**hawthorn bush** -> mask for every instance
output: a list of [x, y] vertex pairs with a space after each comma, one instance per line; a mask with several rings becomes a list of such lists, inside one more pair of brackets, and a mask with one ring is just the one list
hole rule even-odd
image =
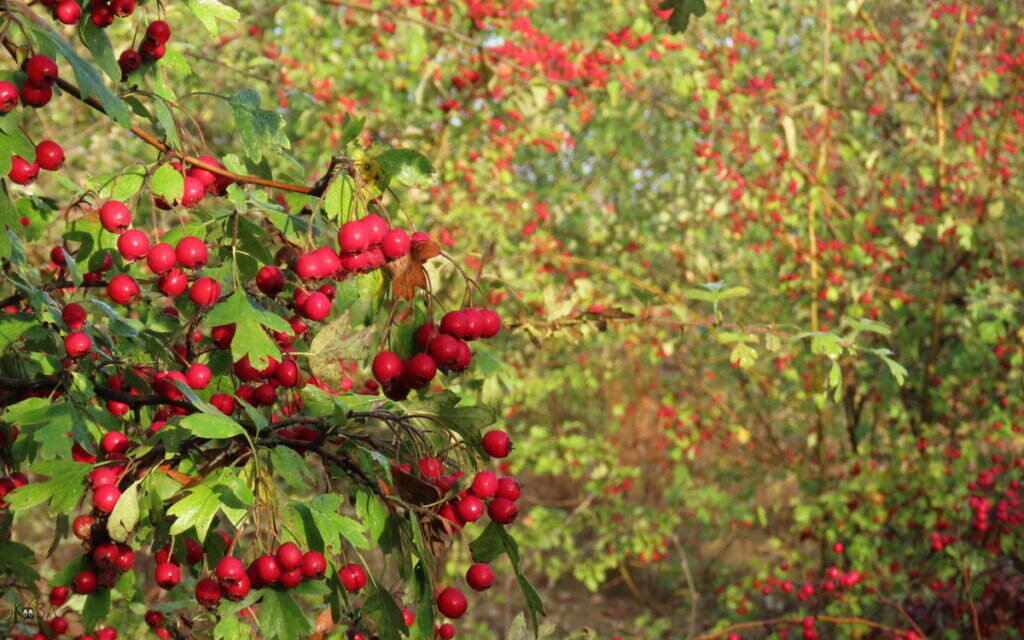
[[[516, 520], [521, 490], [515, 478], [492, 470], [489, 460], [510, 457], [513, 443], [487, 405], [466, 402], [449, 387], [461, 376], [475, 377], [475, 346], [502, 334], [502, 320], [482, 287], [426, 232], [416, 230], [415, 207], [403, 203], [401, 192], [430, 185], [436, 172], [425, 154], [395, 145], [359, 143], [365, 121], [347, 117], [309, 165], [290, 153], [293, 132], [281, 109], [263, 108], [260, 92], [248, 86], [224, 90], [211, 78], [189, 91], [187, 50], [205, 45], [175, 39], [201, 26], [213, 37], [242, 14], [214, 0], [168, 6], [127, 0], [2, 3], [2, 44], [10, 60], [0, 83], [0, 256], [3, 260], [0, 375], [0, 564], [6, 603], [0, 633], [13, 638], [72, 636], [80, 638], [453, 638], [459, 618], [483, 600], [496, 575], [508, 570], [519, 583], [531, 627], [544, 607], [521, 569], [517, 543], [506, 530]], [[201, 97], [218, 101], [196, 114], [184, 103]], [[459, 273], [460, 287], [451, 289], [447, 271]]]

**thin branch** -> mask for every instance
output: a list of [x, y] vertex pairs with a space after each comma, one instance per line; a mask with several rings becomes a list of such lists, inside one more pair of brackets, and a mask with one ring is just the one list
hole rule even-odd
[[872, 17], [861, 7], [858, 11], [858, 15], [868, 28], [872, 35], [874, 40], [880, 47], [899, 73], [928, 103], [933, 105], [937, 99], [932, 93], [928, 91], [906, 67], [899, 62], [895, 53], [884, 38], [880, 33]]

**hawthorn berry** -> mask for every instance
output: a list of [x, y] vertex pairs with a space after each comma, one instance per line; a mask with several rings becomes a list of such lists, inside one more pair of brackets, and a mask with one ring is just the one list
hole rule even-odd
[[119, 253], [126, 261], [133, 262], [147, 256], [150, 246], [150, 241], [144, 232], [138, 229], [128, 229], [119, 235], [117, 241], [117, 245]]
[[75, 518], [72, 523], [72, 531], [76, 537], [82, 540], [88, 540], [91, 536], [92, 528], [96, 519], [89, 515], [80, 515]]
[[506, 432], [499, 430], [490, 430], [484, 436], [482, 442], [482, 447], [488, 455], [498, 458], [505, 458], [512, 452], [512, 443], [510, 438]]
[[404, 230], [398, 229], [393, 229], [387, 232], [380, 244], [381, 251], [386, 259], [391, 260], [399, 258], [407, 254], [410, 249], [410, 240], [408, 235]]
[[401, 380], [407, 386], [414, 389], [425, 387], [435, 377], [437, 370], [437, 366], [435, 360], [429, 355], [424, 353], [420, 353], [413, 356], [402, 364], [402, 369]]
[[382, 242], [387, 231], [388, 226], [386, 221], [380, 216], [376, 214], [368, 214], [359, 220], [365, 228], [369, 246], [373, 246]]
[[91, 8], [90, 20], [97, 28], [104, 29], [113, 24], [115, 16], [110, 6], [106, 4], [93, 4]]
[[457, 507], [457, 511], [460, 518], [466, 522], [475, 522], [481, 518], [486, 508], [484, 503], [481, 499], [474, 495], [467, 495], [460, 500]]
[[304, 576], [303, 575], [300, 568], [296, 568], [286, 571], [282, 571], [281, 575], [277, 582], [278, 586], [285, 589], [292, 589], [299, 585], [302, 581]]
[[439, 640], [452, 640], [455, 635], [455, 627], [450, 623], [446, 622], [438, 626], [436, 630], [436, 635]]
[[162, 20], [156, 20], [148, 25], [146, 32], [146, 37], [155, 43], [161, 45], [167, 43], [171, 36], [171, 30], [168, 24]]
[[506, 476], [499, 479], [496, 494], [497, 497], [504, 498], [513, 502], [519, 499], [521, 491], [519, 486], [514, 478]]
[[54, 608], [59, 608], [65, 604], [69, 596], [70, 592], [69, 587], [63, 586], [59, 586], [52, 589], [49, 596], [49, 602]]
[[232, 556], [224, 556], [218, 563], [215, 569], [215, 575], [217, 580], [223, 587], [227, 587], [238, 584], [242, 578], [246, 574], [244, 565], [240, 559]]
[[205, 266], [208, 260], [208, 249], [204, 242], [199, 238], [192, 236], [185, 236], [179, 240], [175, 248], [177, 260], [180, 266], [185, 269], [192, 270], [198, 270]]
[[314, 321], [320, 321], [326, 318], [330, 314], [331, 308], [331, 302], [329, 298], [318, 291], [316, 291], [308, 295], [302, 304], [301, 308], [301, 312], [304, 317]]
[[163, 58], [166, 53], [166, 45], [162, 44], [157, 44], [148, 38], [144, 39], [139, 49], [139, 53], [144, 60], [154, 62]]
[[158, 289], [167, 296], [176, 297], [183, 294], [188, 287], [188, 277], [177, 267], [173, 267], [168, 271], [161, 275], [158, 281]]
[[39, 165], [34, 162], [31, 163], [19, 156], [16, 155], [11, 158], [11, 168], [9, 171], [8, 176], [12, 182], [25, 186], [32, 184], [36, 179], [40, 169]]
[[518, 513], [518, 508], [514, 502], [506, 498], [498, 497], [492, 500], [488, 507], [487, 511], [489, 516], [493, 521], [504, 525], [511, 524], [515, 519]]
[[44, 54], [37, 54], [30, 57], [25, 63], [24, 69], [30, 83], [41, 86], [47, 86], [52, 84], [58, 77], [58, 68], [54, 60], [50, 57]]
[[76, 594], [85, 595], [93, 592], [97, 585], [97, 575], [91, 570], [84, 570], [75, 575], [72, 581], [72, 589]]
[[279, 565], [285, 571], [290, 571], [301, 567], [303, 562], [303, 554], [294, 542], [287, 542], [279, 546], [275, 554]]
[[272, 585], [276, 583], [280, 577], [282, 572], [275, 556], [270, 554], [263, 554], [254, 561], [252, 568], [258, 584], [267, 585]]
[[64, 339], [64, 345], [67, 356], [73, 359], [78, 359], [84, 356], [90, 352], [92, 348], [92, 342], [88, 335], [82, 332], [75, 332], [68, 335]]
[[241, 577], [234, 583], [224, 587], [224, 597], [231, 601], [236, 602], [246, 597], [251, 589], [252, 584], [248, 574], [242, 573]]
[[475, 475], [471, 485], [470, 490], [475, 496], [483, 500], [493, 497], [497, 491], [498, 487], [498, 479], [495, 473], [491, 471], [481, 471]]
[[234, 411], [236, 407], [236, 403], [234, 398], [231, 395], [223, 393], [218, 393], [211, 396], [209, 400], [210, 404], [226, 415], [231, 415]]
[[95, 565], [102, 569], [113, 567], [116, 559], [120, 555], [116, 545], [108, 542], [95, 546], [92, 552], [92, 560]]
[[190, 176], [184, 177], [183, 192], [181, 199], [181, 204], [187, 208], [192, 208], [196, 207], [206, 194], [206, 186], [197, 178]]
[[301, 567], [302, 573], [304, 577], [312, 579], [323, 579], [326, 569], [326, 560], [321, 552], [312, 551], [308, 551], [303, 556]]
[[467, 570], [466, 579], [470, 587], [477, 591], [484, 591], [490, 588], [494, 579], [493, 571], [489, 565], [485, 563], [475, 563]]
[[402, 610], [403, 622], [408, 627], [412, 626], [415, 621], [415, 615], [413, 611], [407, 608]]
[[47, 624], [50, 630], [56, 635], [63, 635], [68, 628], [69, 623], [66, 617], [62, 616], [58, 616], [49, 620]]
[[128, 571], [133, 567], [135, 558], [135, 553], [130, 547], [125, 544], [117, 544], [118, 554], [114, 561], [114, 568], [123, 572]]
[[266, 265], [260, 269], [256, 277], [256, 283], [259, 290], [267, 296], [274, 297], [284, 289], [285, 285], [284, 273], [278, 267], [271, 265]]
[[91, 488], [95, 490], [102, 486], [111, 485], [115, 485], [118, 480], [118, 473], [108, 466], [96, 468], [89, 473], [88, 478]]
[[102, 437], [100, 445], [105, 454], [123, 453], [127, 451], [130, 445], [130, 441], [126, 435], [119, 431], [109, 431]]
[[78, 23], [82, 14], [81, 6], [74, 0], [62, 0], [55, 6], [54, 14], [57, 20], [63, 24], [68, 25], [73, 25]]
[[200, 363], [194, 363], [186, 370], [185, 375], [188, 386], [193, 389], [198, 390], [204, 389], [208, 385], [212, 378], [212, 373], [207, 365]]
[[19, 104], [19, 93], [17, 87], [12, 83], [5, 81], [0, 81], [0, 113], [7, 113], [13, 110]]
[[114, 485], [106, 485], [100, 487], [93, 492], [92, 503], [95, 508], [102, 513], [107, 514], [112, 512], [121, 495], [121, 491]]
[[159, 275], [165, 273], [177, 265], [177, 259], [174, 247], [167, 243], [158, 243], [150, 248], [146, 256], [147, 265], [153, 273]]
[[50, 140], [44, 140], [36, 145], [36, 162], [42, 170], [55, 171], [63, 167], [65, 160], [64, 152], [59, 144]]
[[49, 103], [53, 95], [53, 91], [51, 87], [47, 85], [39, 85], [29, 82], [25, 82], [20, 89], [21, 100], [29, 107], [40, 108]]
[[426, 352], [435, 360], [438, 368], [445, 370], [449, 370], [458, 365], [461, 355], [460, 340], [448, 334], [440, 334], [431, 341]]
[[456, 619], [461, 617], [466, 612], [468, 604], [466, 597], [460, 590], [452, 587], [448, 587], [439, 592], [436, 597], [436, 604], [439, 612], [443, 615], [449, 618]]
[[359, 221], [350, 221], [343, 224], [338, 233], [338, 241], [340, 249], [344, 252], [352, 254], [366, 251], [369, 247], [369, 230], [363, 222]]
[[154, 573], [154, 578], [157, 584], [165, 590], [169, 590], [175, 587], [180, 581], [181, 577], [180, 568], [175, 564], [171, 562], [164, 562], [156, 566]]
[[345, 565], [339, 569], [338, 574], [341, 581], [346, 590], [353, 592], [358, 592], [367, 584], [367, 575], [362, 566], [353, 563]]
[[148, 610], [144, 616], [144, 620], [149, 627], [154, 628], [160, 626], [164, 620], [164, 614], [161, 612], [153, 610]]
[[111, 0], [110, 5], [111, 10], [116, 17], [123, 18], [131, 16], [134, 12], [136, 8], [136, 0]]
[[198, 306], [203, 307], [212, 305], [216, 303], [220, 297], [221, 293], [221, 286], [215, 279], [208, 277], [201, 277], [193, 283], [189, 290], [189, 298]]
[[112, 200], [103, 204], [100, 209], [100, 221], [105, 230], [114, 233], [122, 233], [130, 226], [132, 219], [131, 213], [124, 203], [116, 200]]
[[371, 367], [374, 378], [381, 384], [386, 384], [398, 380], [402, 374], [403, 365], [401, 359], [394, 353], [390, 351], [384, 351], [377, 354], [374, 359]]

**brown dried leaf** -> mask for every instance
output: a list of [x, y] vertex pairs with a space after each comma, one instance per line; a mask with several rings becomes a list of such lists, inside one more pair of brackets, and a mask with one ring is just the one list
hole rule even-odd
[[411, 504], [422, 506], [436, 503], [441, 499], [442, 494], [439, 488], [396, 467], [392, 472], [395, 488], [402, 499]]
[[428, 260], [439, 255], [441, 251], [440, 247], [436, 242], [430, 239], [412, 242], [410, 252], [414, 260], [422, 264]]
[[160, 471], [169, 477], [183, 485], [183, 487], [189, 487], [199, 482], [202, 479], [198, 477], [192, 477], [172, 469], [170, 464], [159, 465], [158, 470]]
[[410, 301], [414, 296], [417, 288], [426, 289], [428, 284], [425, 270], [422, 265], [428, 260], [439, 255], [441, 251], [440, 246], [432, 240], [413, 241], [409, 254], [385, 264], [384, 269], [392, 279], [392, 291], [395, 296]]
[[317, 616], [314, 629], [314, 636], [324, 637], [330, 633], [337, 626], [332, 617], [330, 607], [327, 607]]

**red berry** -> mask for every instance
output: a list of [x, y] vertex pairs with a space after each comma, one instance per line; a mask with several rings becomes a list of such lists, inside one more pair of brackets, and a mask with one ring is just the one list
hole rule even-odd
[[125, 231], [118, 237], [117, 242], [118, 251], [125, 260], [130, 261], [135, 261], [146, 256], [149, 250], [150, 244], [149, 240], [145, 233], [138, 229], [130, 229]]
[[25, 71], [28, 77], [28, 81], [34, 85], [45, 86], [51, 85], [58, 78], [58, 68], [54, 60], [45, 54], [37, 54], [29, 58], [25, 64]]
[[371, 367], [374, 378], [381, 384], [386, 384], [397, 380], [401, 377], [402, 371], [402, 361], [396, 354], [390, 351], [384, 351], [377, 354], [374, 359]]
[[326, 570], [326, 561], [324, 557], [321, 553], [314, 551], [308, 551], [303, 557], [301, 567], [302, 573], [306, 578], [317, 579], [322, 579]]
[[449, 618], [456, 619], [461, 617], [466, 611], [468, 604], [465, 595], [457, 589], [450, 587], [449, 586], [436, 595], [436, 604], [438, 609], [441, 614]]
[[445, 622], [437, 627], [436, 634], [439, 640], [452, 640], [455, 635], [455, 627], [450, 623]]
[[518, 513], [518, 509], [515, 502], [501, 497], [496, 497], [488, 506], [488, 514], [491, 519], [499, 524], [509, 524], [514, 521]]
[[366, 230], [367, 237], [369, 246], [373, 246], [381, 243], [384, 238], [387, 231], [387, 223], [383, 218], [375, 214], [369, 214], [360, 219]]
[[385, 237], [381, 242], [381, 250], [386, 259], [392, 260], [399, 258], [407, 254], [410, 248], [410, 240], [408, 235], [404, 230], [398, 229], [392, 229], [386, 233]]
[[338, 233], [338, 240], [340, 249], [346, 253], [357, 253], [366, 251], [369, 247], [369, 230], [363, 222], [359, 221], [351, 221], [343, 224]]
[[118, 480], [118, 473], [110, 467], [98, 467], [89, 473], [88, 478], [92, 489], [95, 490], [102, 486], [111, 485], [115, 485]]
[[113, 12], [109, 5], [103, 4], [94, 4], [91, 8], [91, 12], [90, 19], [93, 24], [100, 29], [104, 29], [110, 26], [113, 22], [115, 17]]
[[80, 332], [75, 332], [65, 336], [64, 343], [65, 350], [68, 356], [73, 359], [78, 359], [86, 355], [91, 351], [92, 345], [91, 340], [87, 334]]
[[116, 17], [123, 18], [131, 16], [134, 12], [136, 8], [136, 0], [111, 0], [110, 5], [111, 10]]
[[100, 221], [102, 225], [107, 231], [115, 233], [122, 233], [129, 227], [132, 221], [132, 214], [124, 203], [116, 200], [110, 200], [100, 207]]
[[164, 562], [156, 566], [154, 573], [154, 577], [157, 584], [162, 588], [168, 590], [173, 588], [179, 583], [181, 578], [180, 569], [177, 565], [171, 562]]
[[437, 365], [433, 358], [428, 354], [420, 353], [413, 356], [408, 360], [403, 363], [402, 372], [402, 382], [410, 388], [416, 389], [424, 387], [435, 377], [437, 370]]
[[164, 44], [169, 41], [171, 34], [171, 30], [168, 24], [162, 20], [158, 20], [149, 24], [146, 31], [146, 36], [157, 44]]
[[299, 585], [303, 581], [303, 576], [300, 568], [294, 568], [294, 569], [283, 571], [277, 582], [278, 586], [285, 589], [292, 589]]
[[58, 608], [65, 604], [69, 596], [70, 591], [69, 587], [62, 586], [52, 588], [49, 598], [49, 602], [53, 607]]
[[65, 160], [64, 153], [60, 145], [55, 142], [48, 140], [44, 140], [36, 145], [36, 162], [42, 170], [55, 171], [63, 167]]
[[465, 337], [468, 325], [467, 320], [461, 312], [457, 310], [449, 312], [444, 315], [440, 324], [440, 331], [447, 334], [461, 339]]
[[162, 44], [156, 44], [151, 40], [147, 38], [143, 42], [140, 47], [139, 52], [143, 59], [149, 61], [156, 61], [164, 57], [166, 53], [166, 45]]
[[68, 629], [69, 623], [67, 619], [63, 616], [57, 616], [48, 621], [48, 625], [51, 631], [56, 635], [61, 635]]
[[191, 176], [185, 176], [184, 181], [183, 192], [181, 200], [182, 207], [192, 208], [196, 207], [206, 194], [206, 186], [198, 179]]
[[500, 430], [491, 430], [486, 433], [483, 438], [482, 443], [483, 448], [488, 455], [498, 458], [505, 458], [512, 452], [512, 443], [508, 434]]
[[458, 365], [462, 352], [460, 346], [460, 340], [447, 334], [441, 334], [432, 340], [428, 347], [427, 352], [436, 362], [438, 367], [444, 370], [448, 370]]
[[185, 374], [187, 382], [190, 388], [198, 390], [203, 389], [207, 386], [212, 378], [212, 373], [207, 365], [200, 363], [194, 363], [187, 369]]
[[331, 308], [331, 300], [326, 296], [318, 291], [314, 291], [304, 301], [301, 307], [302, 316], [314, 321], [320, 321], [326, 318], [330, 314]]
[[12, 83], [5, 81], [0, 81], [0, 113], [7, 113], [13, 110], [19, 104], [19, 96], [17, 87]]
[[485, 510], [485, 506], [482, 500], [474, 495], [468, 495], [461, 499], [458, 504], [457, 511], [460, 518], [466, 522], [475, 522], [481, 518]]
[[96, 519], [88, 515], [80, 515], [75, 518], [72, 523], [72, 530], [75, 536], [80, 539], [85, 540], [89, 539], [91, 536], [92, 527]]
[[209, 402], [213, 406], [226, 415], [231, 415], [234, 411], [236, 407], [236, 403], [234, 398], [231, 395], [223, 393], [218, 393], [211, 396]]
[[298, 384], [298, 377], [299, 371], [297, 363], [293, 360], [286, 359], [280, 363], [274, 372], [274, 380], [284, 387], [292, 388]]
[[144, 616], [144, 619], [148, 626], [152, 627], [156, 627], [162, 624], [165, 615], [161, 612], [152, 610], [148, 610]]
[[189, 290], [189, 298], [198, 306], [203, 307], [215, 304], [221, 296], [221, 286], [217, 281], [212, 278], [206, 277], [201, 277], [193, 283]]
[[498, 480], [498, 488], [496, 494], [497, 497], [501, 497], [514, 502], [520, 498], [520, 487], [514, 478], [510, 477], [503, 477]]
[[116, 545], [108, 542], [97, 545], [93, 550], [92, 555], [92, 561], [99, 568], [104, 569], [113, 567], [116, 560], [120, 555]]
[[189, 539], [185, 539], [186, 553], [186, 564], [191, 565], [195, 565], [203, 559], [204, 555], [203, 548], [197, 541]]
[[494, 575], [490, 566], [485, 563], [475, 563], [467, 570], [466, 579], [470, 587], [477, 591], [484, 591], [490, 588], [494, 579]]
[[280, 577], [282, 572], [280, 567], [274, 555], [267, 554], [263, 554], [256, 559], [253, 564], [253, 571], [258, 580], [256, 582], [266, 585], [274, 585]]
[[418, 349], [421, 351], [427, 350], [431, 341], [441, 334], [438, 325], [431, 323], [423, 323], [416, 331], [414, 335], [414, 341]]
[[185, 269], [194, 270], [200, 269], [205, 266], [208, 260], [208, 249], [204, 242], [199, 238], [192, 236], [185, 236], [178, 241], [175, 251], [178, 263]]
[[22, 185], [30, 185], [36, 180], [40, 168], [38, 164], [34, 163], [30, 163], [18, 155], [12, 157], [12, 163], [8, 176], [14, 183]]
[[178, 267], [172, 267], [170, 270], [160, 276], [158, 280], [158, 289], [167, 296], [176, 297], [184, 293], [188, 287], [188, 277]]
[[301, 551], [294, 542], [286, 542], [277, 549], [276, 556], [278, 563], [284, 571], [290, 571], [301, 567], [303, 560], [303, 555]]
[[143, 62], [141, 55], [135, 51], [130, 49], [125, 51], [119, 56], [118, 63], [123, 75], [127, 76], [129, 74], [139, 69]]
[[481, 499], [488, 499], [496, 494], [498, 486], [498, 480], [496, 474], [491, 471], [481, 471], [476, 474], [470, 488], [471, 492], [477, 497]]
[[482, 328], [483, 320], [479, 310], [472, 308], [466, 308], [461, 311], [466, 324], [464, 335], [462, 336], [464, 340], [474, 340], [480, 337]]
[[345, 589], [351, 592], [357, 592], [365, 586], [367, 581], [367, 575], [363, 567], [357, 564], [347, 564], [339, 569], [339, 577]]
[[495, 311], [491, 309], [480, 310], [480, 338], [492, 338], [500, 332], [501, 326], [501, 320], [499, 314]]
[[224, 556], [218, 563], [215, 570], [215, 574], [218, 581], [223, 587], [227, 587], [238, 584], [246, 574], [244, 565], [240, 559], [232, 556]]
[[251, 580], [244, 572], [237, 583], [228, 586], [224, 586], [224, 596], [229, 600], [235, 602], [239, 601], [247, 596], [251, 588]]
[[195, 596], [200, 605], [207, 608], [211, 608], [217, 606], [222, 596], [222, 590], [220, 585], [214, 580], [210, 578], [203, 578], [196, 583], [195, 590]]
[[82, 12], [81, 8], [75, 0], [61, 0], [56, 6], [54, 13], [57, 20], [64, 24], [69, 25], [77, 24], [81, 17]]
[[418, 460], [417, 465], [419, 470], [424, 477], [428, 479], [435, 480], [441, 478], [444, 472], [442, 463], [437, 457], [426, 457]]
[[124, 433], [117, 431], [110, 431], [105, 433], [101, 440], [101, 448], [105, 454], [122, 453], [126, 452], [130, 445], [130, 441]]
[[233, 340], [236, 329], [236, 325], [232, 323], [227, 325], [220, 325], [216, 326], [211, 329], [211, 339], [218, 348], [223, 349], [229, 348]]
[[77, 574], [72, 581], [72, 589], [77, 594], [87, 595], [95, 590], [97, 583], [97, 578], [95, 573], [90, 570], [84, 570]]
[[123, 572], [130, 570], [134, 563], [135, 555], [133, 550], [125, 544], [117, 544], [118, 556], [115, 560], [114, 564], [116, 569]]
[[113, 509], [121, 495], [121, 491], [114, 485], [106, 485], [100, 487], [93, 492], [92, 503], [95, 508], [102, 513], [109, 514]]
[[177, 265], [177, 259], [174, 247], [167, 243], [158, 243], [150, 248], [146, 256], [148, 268], [155, 274], [161, 274], [165, 273]]
[[53, 91], [51, 87], [47, 85], [38, 85], [30, 82], [27, 82], [22, 85], [20, 91], [21, 99], [28, 107], [39, 108], [45, 106], [52, 99]]
[[261, 268], [256, 277], [256, 284], [260, 291], [266, 295], [274, 297], [284, 289], [285, 283], [284, 273], [277, 267], [272, 265], [268, 265]]

